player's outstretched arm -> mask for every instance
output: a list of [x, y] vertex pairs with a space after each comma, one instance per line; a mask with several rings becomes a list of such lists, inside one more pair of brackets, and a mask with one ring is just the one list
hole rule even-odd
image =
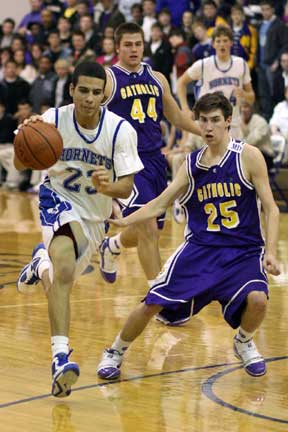
[[277, 246], [279, 230], [279, 210], [274, 200], [269, 181], [266, 164], [263, 156], [258, 149], [250, 145], [246, 145], [243, 151], [243, 159], [245, 172], [248, 174], [248, 178], [253, 184], [260, 199], [264, 214], [265, 220], [265, 241], [266, 245], [265, 250], [265, 255], [263, 264], [266, 271], [274, 275], [279, 275], [280, 271], [279, 264], [277, 260]]
[[164, 213], [169, 206], [174, 202], [176, 198], [184, 194], [188, 187], [189, 181], [186, 170], [186, 162], [184, 162], [178, 171], [176, 177], [172, 182], [158, 197], [151, 201], [141, 208], [132, 214], [124, 218], [120, 219], [112, 219], [108, 221], [117, 226], [124, 227], [136, 223], [142, 222], [155, 217], [159, 216]]
[[164, 114], [168, 121], [179, 129], [183, 129], [194, 134], [201, 135], [200, 129], [197, 123], [192, 118], [192, 112], [188, 109], [188, 113], [180, 109], [177, 104], [171, 93], [170, 87], [168, 82], [166, 78], [159, 72], [155, 73], [157, 77], [161, 82], [163, 87], [163, 100]]

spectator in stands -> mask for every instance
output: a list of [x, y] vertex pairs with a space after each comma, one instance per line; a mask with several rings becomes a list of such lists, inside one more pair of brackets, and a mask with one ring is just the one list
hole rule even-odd
[[8, 60], [5, 65], [4, 70], [4, 79], [0, 83], [0, 98], [6, 105], [6, 110], [7, 114], [13, 114], [16, 112], [19, 101], [23, 99], [27, 99], [29, 94], [30, 86], [27, 81], [22, 78], [18, 77], [17, 72], [17, 66], [14, 60]]
[[187, 0], [157, 0], [156, 5], [157, 3], [157, 5], [156, 9], [158, 13], [164, 8], [166, 8], [171, 11], [172, 24], [178, 28], [180, 28], [182, 23], [182, 17], [184, 12], [187, 11], [191, 11], [191, 1]]
[[23, 49], [19, 49], [15, 51], [14, 56], [14, 60], [17, 66], [17, 75], [25, 80], [30, 84], [37, 78], [38, 74], [37, 69], [31, 64], [26, 64], [25, 59], [25, 50]]
[[[3, 187], [10, 189], [18, 188], [20, 177], [20, 173], [15, 169], [13, 161], [14, 155], [14, 148], [13, 144], [14, 138], [14, 131], [17, 127], [17, 123], [15, 119], [13, 119], [12, 115], [6, 112], [5, 103], [3, 100], [0, 100], [0, 186], [3, 182]], [[4, 184], [4, 176], [3, 167], [6, 173], [6, 180]]]
[[261, 0], [261, 9], [263, 17], [263, 21], [259, 30], [259, 67], [257, 72], [258, 74], [258, 94], [261, 112], [267, 121], [271, 117], [273, 106], [271, 102], [273, 94], [273, 74], [279, 66], [279, 53], [283, 49], [288, 48], [288, 28], [274, 13], [274, 3], [270, 0]]
[[185, 38], [181, 30], [173, 30], [170, 35], [169, 41], [173, 49], [174, 55], [174, 64], [176, 71], [176, 77], [179, 78], [186, 70], [190, 66], [192, 62], [192, 53], [185, 40]]
[[272, 135], [280, 136], [285, 138], [286, 144], [287, 146], [288, 140], [288, 87], [285, 87], [284, 94], [285, 99], [281, 102], [276, 105], [274, 109], [273, 114], [270, 120], [270, 126]]
[[160, 23], [157, 22], [152, 25], [151, 32], [151, 39], [149, 44], [147, 48], [148, 56], [150, 57], [152, 66], [154, 70], [163, 73], [170, 85], [170, 75], [172, 71], [174, 58], [173, 59], [172, 48], [169, 42], [165, 40], [162, 27]]
[[92, 22], [94, 22], [94, 17], [89, 12], [89, 6], [87, 1], [85, 0], [78, 0], [76, 7], [77, 11], [75, 18], [75, 21], [73, 25], [73, 29], [81, 29], [80, 26], [80, 21], [82, 17], [87, 15], [91, 17], [92, 18]]
[[86, 48], [86, 45], [85, 36], [81, 30], [77, 30], [73, 32], [72, 37], [72, 52], [73, 66], [75, 66], [77, 62], [84, 60], [96, 58], [96, 55], [94, 51], [88, 48]]
[[45, 42], [45, 37], [42, 24], [38, 22], [30, 22], [27, 27], [27, 30], [25, 34], [26, 44], [31, 45], [34, 43], [44, 44]]
[[239, 56], [245, 59], [251, 71], [255, 67], [257, 47], [258, 41], [258, 37], [256, 29], [251, 25], [249, 25], [246, 21], [244, 12], [243, 7], [237, 4], [231, 7], [231, 16], [232, 24], [231, 26], [233, 34], [233, 43], [231, 53], [233, 55]]
[[215, 53], [215, 51], [212, 45], [212, 42], [210, 38], [208, 38], [206, 25], [205, 24], [202, 20], [198, 19], [193, 23], [192, 28], [194, 36], [197, 42], [192, 49], [192, 54], [193, 62], [197, 61], [197, 60], [205, 58]]
[[209, 38], [212, 36], [213, 31], [216, 26], [221, 25], [227, 25], [227, 22], [220, 16], [218, 16], [217, 11], [217, 5], [215, 1], [213, 0], [204, 0], [202, 4], [202, 17], [206, 26], [207, 30], [207, 34]]
[[29, 13], [24, 16], [20, 22], [20, 23], [17, 30], [18, 33], [25, 34], [28, 26], [30, 22], [37, 22], [41, 23], [41, 12], [43, 5], [42, 1], [40, 0], [30, 0], [30, 5], [31, 9]]
[[170, 11], [166, 8], [163, 8], [159, 13], [158, 17], [158, 21], [161, 25], [164, 33], [167, 37], [168, 38], [171, 32], [171, 31], [176, 29], [176, 27], [172, 25], [172, 20]]
[[113, 38], [106, 38], [105, 36], [102, 42], [102, 50], [103, 54], [95, 59], [100, 64], [107, 67], [117, 63], [118, 59], [118, 57], [115, 50], [115, 43]]
[[[135, 22], [131, 12], [133, 11], [131, 10], [134, 5], [138, 5], [141, 4], [141, 0], [118, 0], [118, 6], [119, 10], [123, 15], [126, 19], [126, 22], [130, 22], [133, 21]], [[138, 22], [137, 22], [138, 24], [140, 23]]]
[[60, 106], [72, 103], [72, 98], [71, 98], [69, 90], [71, 82], [71, 75], [69, 71], [70, 64], [67, 60], [63, 59], [58, 59], [55, 64], [55, 71], [57, 76], [54, 82], [52, 94], [51, 106], [60, 107]]
[[274, 105], [278, 104], [279, 102], [283, 101], [283, 98], [285, 87], [288, 87], [288, 49], [286, 52], [286, 50], [281, 54], [280, 59], [280, 65], [273, 77], [273, 101]]
[[56, 76], [52, 69], [52, 63], [50, 57], [42, 55], [39, 62], [39, 75], [33, 83], [29, 94], [29, 98], [32, 105], [32, 109], [34, 113], [39, 114], [40, 112], [40, 107], [43, 100], [47, 100], [52, 101], [53, 90], [55, 82]]
[[80, 30], [82, 31], [85, 37], [86, 47], [91, 49], [95, 51], [96, 54], [100, 54], [101, 50], [101, 47], [100, 36], [98, 35], [96, 26], [94, 23], [93, 18], [90, 14], [86, 14], [82, 16], [81, 16], [80, 20], [79, 25]]
[[25, 37], [22, 36], [18, 34], [13, 35], [13, 39], [11, 45], [11, 49], [13, 53], [18, 49], [24, 49], [25, 51], [25, 60], [27, 64], [31, 63], [31, 55], [26, 43]]
[[246, 101], [243, 101], [240, 106], [241, 122], [240, 124], [242, 133], [243, 134], [242, 139], [246, 142], [259, 148], [263, 155], [266, 162], [267, 167], [268, 171], [273, 167], [273, 156], [274, 154], [271, 142], [271, 137], [269, 125], [265, 119], [265, 118], [258, 114], [254, 113], [253, 106]]
[[155, 0], [143, 0], [143, 22], [142, 27], [144, 34], [144, 39], [147, 44], [150, 40], [151, 36], [151, 29], [153, 24], [157, 21], [156, 16], [156, 4]]
[[61, 42], [61, 46], [69, 48], [71, 45], [72, 36], [71, 27], [71, 23], [68, 19], [64, 17], [60, 17], [57, 23], [57, 28], [58, 28]]
[[59, 0], [43, 0], [43, 7], [46, 9], [50, 10], [53, 14], [55, 22], [56, 22], [63, 13], [65, 8], [63, 2]]
[[39, 69], [39, 61], [43, 54], [43, 46], [37, 43], [33, 43], [31, 46], [31, 54], [32, 60], [31, 64], [32, 64], [38, 72]]
[[182, 16], [182, 23], [180, 28], [185, 36], [185, 39], [189, 46], [192, 47], [196, 41], [195, 42], [194, 36], [192, 30], [192, 26], [194, 19], [194, 17], [192, 11], [185, 11]]
[[116, 3], [114, 0], [101, 0], [101, 3], [103, 7], [103, 11], [100, 15], [99, 20], [99, 31], [103, 36], [104, 32], [106, 26], [113, 27], [113, 29], [116, 29], [121, 23], [125, 22], [125, 18], [123, 14], [120, 12]]
[[53, 66], [55, 63], [58, 59], [66, 59], [72, 56], [72, 50], [69, 48], [62, 47], [60, 37], [59, 31], [57, 29], [53, 29], [48, 36], [48, 49], [44, 51], [43, 55], [49, 57]]
[[11, 18], [7, 18], [3, 21], [2, 26], [2, 33], [0, 37], [0, 48], [9, 47], [11, 45], [14, 33], [15, 25], [15, 21]]
[[4, 67], [8, 60], [9, 60], [13, 59], [13, 54], [12, 50], [8, 47], [4, 47], [6, 48], [0, 49], [0, 81], [2, 81], [4, 77]]
[[141, 2], [140, 4], [136, 3], [137, 4], [133, 4], [131, 8], [131, 14], [132, 18], [131, 22], [133, 22], [139, 25], [140, 26], [142, 26], [143, 22], [143, 10]]
[[70, 22], [73, 27], [73, 25], [77, 16], [77, 0], [66, 0], [66, 7], [64, 13], [64, 17], [68, 19], [69, 19]]
[[47, 46], [48, 44], [48, 38], [51, 32], [53, 32], [57, 29], [53, 14], [50, 9], [43, 9], [41, 12], [42, 29], [44, 36], [44, 42]]

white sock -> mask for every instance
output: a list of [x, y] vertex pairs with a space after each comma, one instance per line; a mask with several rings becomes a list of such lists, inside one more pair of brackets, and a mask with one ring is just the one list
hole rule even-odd
[[238, 332], [236, 336], [237, 339], [242, 342], [247, 342], [252, 339], [255, 333], [255, 331], [251, 332], [251, 333], [246, 331], [241, 327], [239, 327]]
[[121, 354], [123, 355], [128, 348], [131, 343], [132, 342], [128, 342], [121, 339], [120, 334], [118, 334], [112, 345], [112, 349], [116, 350]]
[[114, 253], [119, 253], [122, 246], [121, 239], [120, 240], [121, 233], [118, 233], [118, 234], [114, 236], [109, 239], [109, 244], [110, 250]]
[[52, 336], [51, 339], [51, 345], [53, 359], [58, 353], [63, 353], [68, 354], [69, 352], [69, 338], [65, 336]]

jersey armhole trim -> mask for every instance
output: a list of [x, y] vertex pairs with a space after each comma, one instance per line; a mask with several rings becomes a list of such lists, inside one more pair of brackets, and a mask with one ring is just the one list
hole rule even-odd
[[113, 176], [113, 182], [117, 178], [114, 166], [114, 159], [115, 149], [116, 141], [118, 134], [119, 131], [121, 126], [125, 121], [124, 119], [121, 119], [117, 125], [114, 132], [112, 140], [112, 153], [111, 158], [112, 158]]
[[186, 158], [186, 172], [188, 176], [189, 182], [189, 184], [187, 192], [181, 197], [180, 196], [179, 202], [181, 205], [185, 205], [185, 204], [189, 199], [192, 195], [194, 191], [195, 184], [192, 172], [191, 163], [191, 154], [188, 154]]
[[111, 78], [112, 84], [112, 90], [110, 96], [100, 105], [107, 106], [109, 104], [115, 95], [117, 88], [117, 82], [114, 73], [111, 69], [108, 68], [107, 71], [109, 74]]
[[59, 118], [59, 109], [57, 108], [55, 108], [55, 125], [58, 130]]
[[243, 169], [241, 157], [241, 153], [236, 153], [236, 165], [238, 174], [241, 181], [248, 189], [252, 190], [254, 189], [254, 185], [245, 177]]

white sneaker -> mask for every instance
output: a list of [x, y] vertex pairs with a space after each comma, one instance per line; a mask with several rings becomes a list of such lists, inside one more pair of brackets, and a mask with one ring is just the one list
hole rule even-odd
[[32, 255], [32, 259], [29, 264], [25, 265], [21, 270], [17, 282], [17, 289], [19, 293], [25, 293], [33, 291], [31, 287], [37, 285], [40, 279], [38, 270], [40, 265], [47, 261], [47, 268], [49, 268], [49, 263], [50, 261], [49, 256], [44, 244], [40, 243], [33, 249]]
[[185, 222], [186, 220], [185, 212], [182, 206], [180, 205], [178, 200], [175, 200], [173, 206], [173, 216], [176, 223], [181, 224]]
[[241, 342], [235, 335], [234, 340], [234, 350], [235, 356], [243, 362], [243, 365], [247, 373], [253, 376], [263, 376], [266, 372], [266, 366], [265, 361], [258, 351], [256, 345], [252, 339], [246, 342]]
[[97, 373], [100, 378], [109, 380], [110, 379], [115, 379], [119, 377], [121, 372], [120, 369], [123, 357], [123, 354], [120, 354], [120, 352], [111, 348], [104, 350], [101, 361], [100, 362], [97, 369]]
[[105, 281], [109, 283], [114, 283], [116, 279], [117, 275], [117, 263], [116, 261], [120, 254], [120, 251], [117, 253], [112, 252], [109, 245], [109, 237], [106, 237], [100, 246], [99, 251], [101, 260], [100, 264], [100, 268], [101, 274]]

